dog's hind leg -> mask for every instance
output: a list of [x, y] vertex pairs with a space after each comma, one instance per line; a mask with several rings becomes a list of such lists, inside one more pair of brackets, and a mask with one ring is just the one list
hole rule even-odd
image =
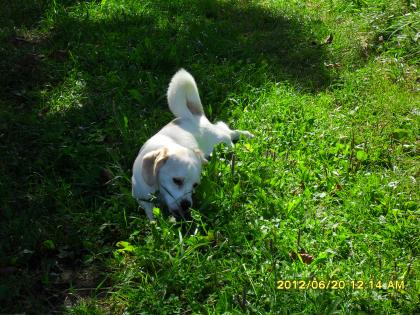
[[231, 137], [232, 141], [237, 141], [240, 137], [242, 135], [246, 136], [248, 138], [253, 138], [254, 136], [253, 134], [248, 131], [244, 130], [232, 130], [232, 132]]
[[229, 135], [230, 139], [233, 141], [237, 141], [240, 137], [242, 135], [246, 136], [248, 138], [253, 138], [254, 136], [253, 134], [248, 131], [240, 130], [232, 130], [223, 122], [217, 122], [216, 125], [220, 130], [222, 130]]

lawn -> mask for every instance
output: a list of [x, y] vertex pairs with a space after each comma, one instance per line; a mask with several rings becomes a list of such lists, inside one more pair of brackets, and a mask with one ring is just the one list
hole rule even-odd
[[[277, 1], [107, 0], [97, 1], [19, 0], [1, 5], [0, 20], [0, 313], [135, 314], [413, 314], [419, 311], [419, 154], [419, 15], [416, 0], [350, 0]], [[166, 103], [166, 89], [172, 75], [182, 66], [192, 73], [196, 79], [207, 116], [213, 121], [222, 120], [234, 128], [250, 130], [256, 138], [240, 140], [232, 150], [220, 145], [204, 169], [202, 180], [194, 199], [193, 222], [176, 223], [163, 215], [152, 225], [131, 195], [131, 166], [142, 144], [172, 118]]]

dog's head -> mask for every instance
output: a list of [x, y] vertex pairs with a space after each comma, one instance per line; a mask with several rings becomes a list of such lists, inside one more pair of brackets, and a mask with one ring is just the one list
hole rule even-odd
[[182, 147], [174, 149], [169, 149], [164, 147], [148, 153], [144, 156], [142, 166], [142, 175], [145, 182], [150, 186], [157, 186], [161, 196], [168, 207], [169, 211], [177, 218], [182, 218], [186, 219], [190, 217], [189, 210], [192, 205], [192, 194], [197, 185], [199, 184], [202, 164], [206, 161], [201, 150], [192, 150]]

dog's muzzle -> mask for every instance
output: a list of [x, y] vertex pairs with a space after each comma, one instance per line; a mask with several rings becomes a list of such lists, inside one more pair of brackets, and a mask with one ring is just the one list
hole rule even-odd
[[188, 200], [184, 200], [186, 199], [182, 200], [180, 203], [181, 209], [183, 211], [187, 211], [191, 206], [191, 202]]
[[191, 217], [190, 208], [192, 204], [191, 203], [189, 200], [184, 199], [179, 202], [179, 208], [175, 209], [171, 209], [171, 212], [177, 220], [182, 220], [180, 219], [187, 220], [187, 221], [192, 219]]
[[[174, 216], [177, 220], [183, 219], [188, 221], [192, 219], [190, 212], [190, 208], [193, 204], [187, 199], [181, 199], [179, 202], [179, 199], [174, 198], [174, 197], [165, 186], [161, 185], [160, 184], [160, 189], [164, 189], [175, 201], [177, 208], [170, 208], [169, 210]], [[187, 193], [183, 195], [185, 196]]]

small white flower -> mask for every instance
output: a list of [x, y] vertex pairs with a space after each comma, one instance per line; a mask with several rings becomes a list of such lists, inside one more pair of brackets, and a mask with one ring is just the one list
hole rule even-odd
[[398, 185], [400, 183], [397, 181], [392, 182], [388, 183], [388, 187], [395, 189]]

